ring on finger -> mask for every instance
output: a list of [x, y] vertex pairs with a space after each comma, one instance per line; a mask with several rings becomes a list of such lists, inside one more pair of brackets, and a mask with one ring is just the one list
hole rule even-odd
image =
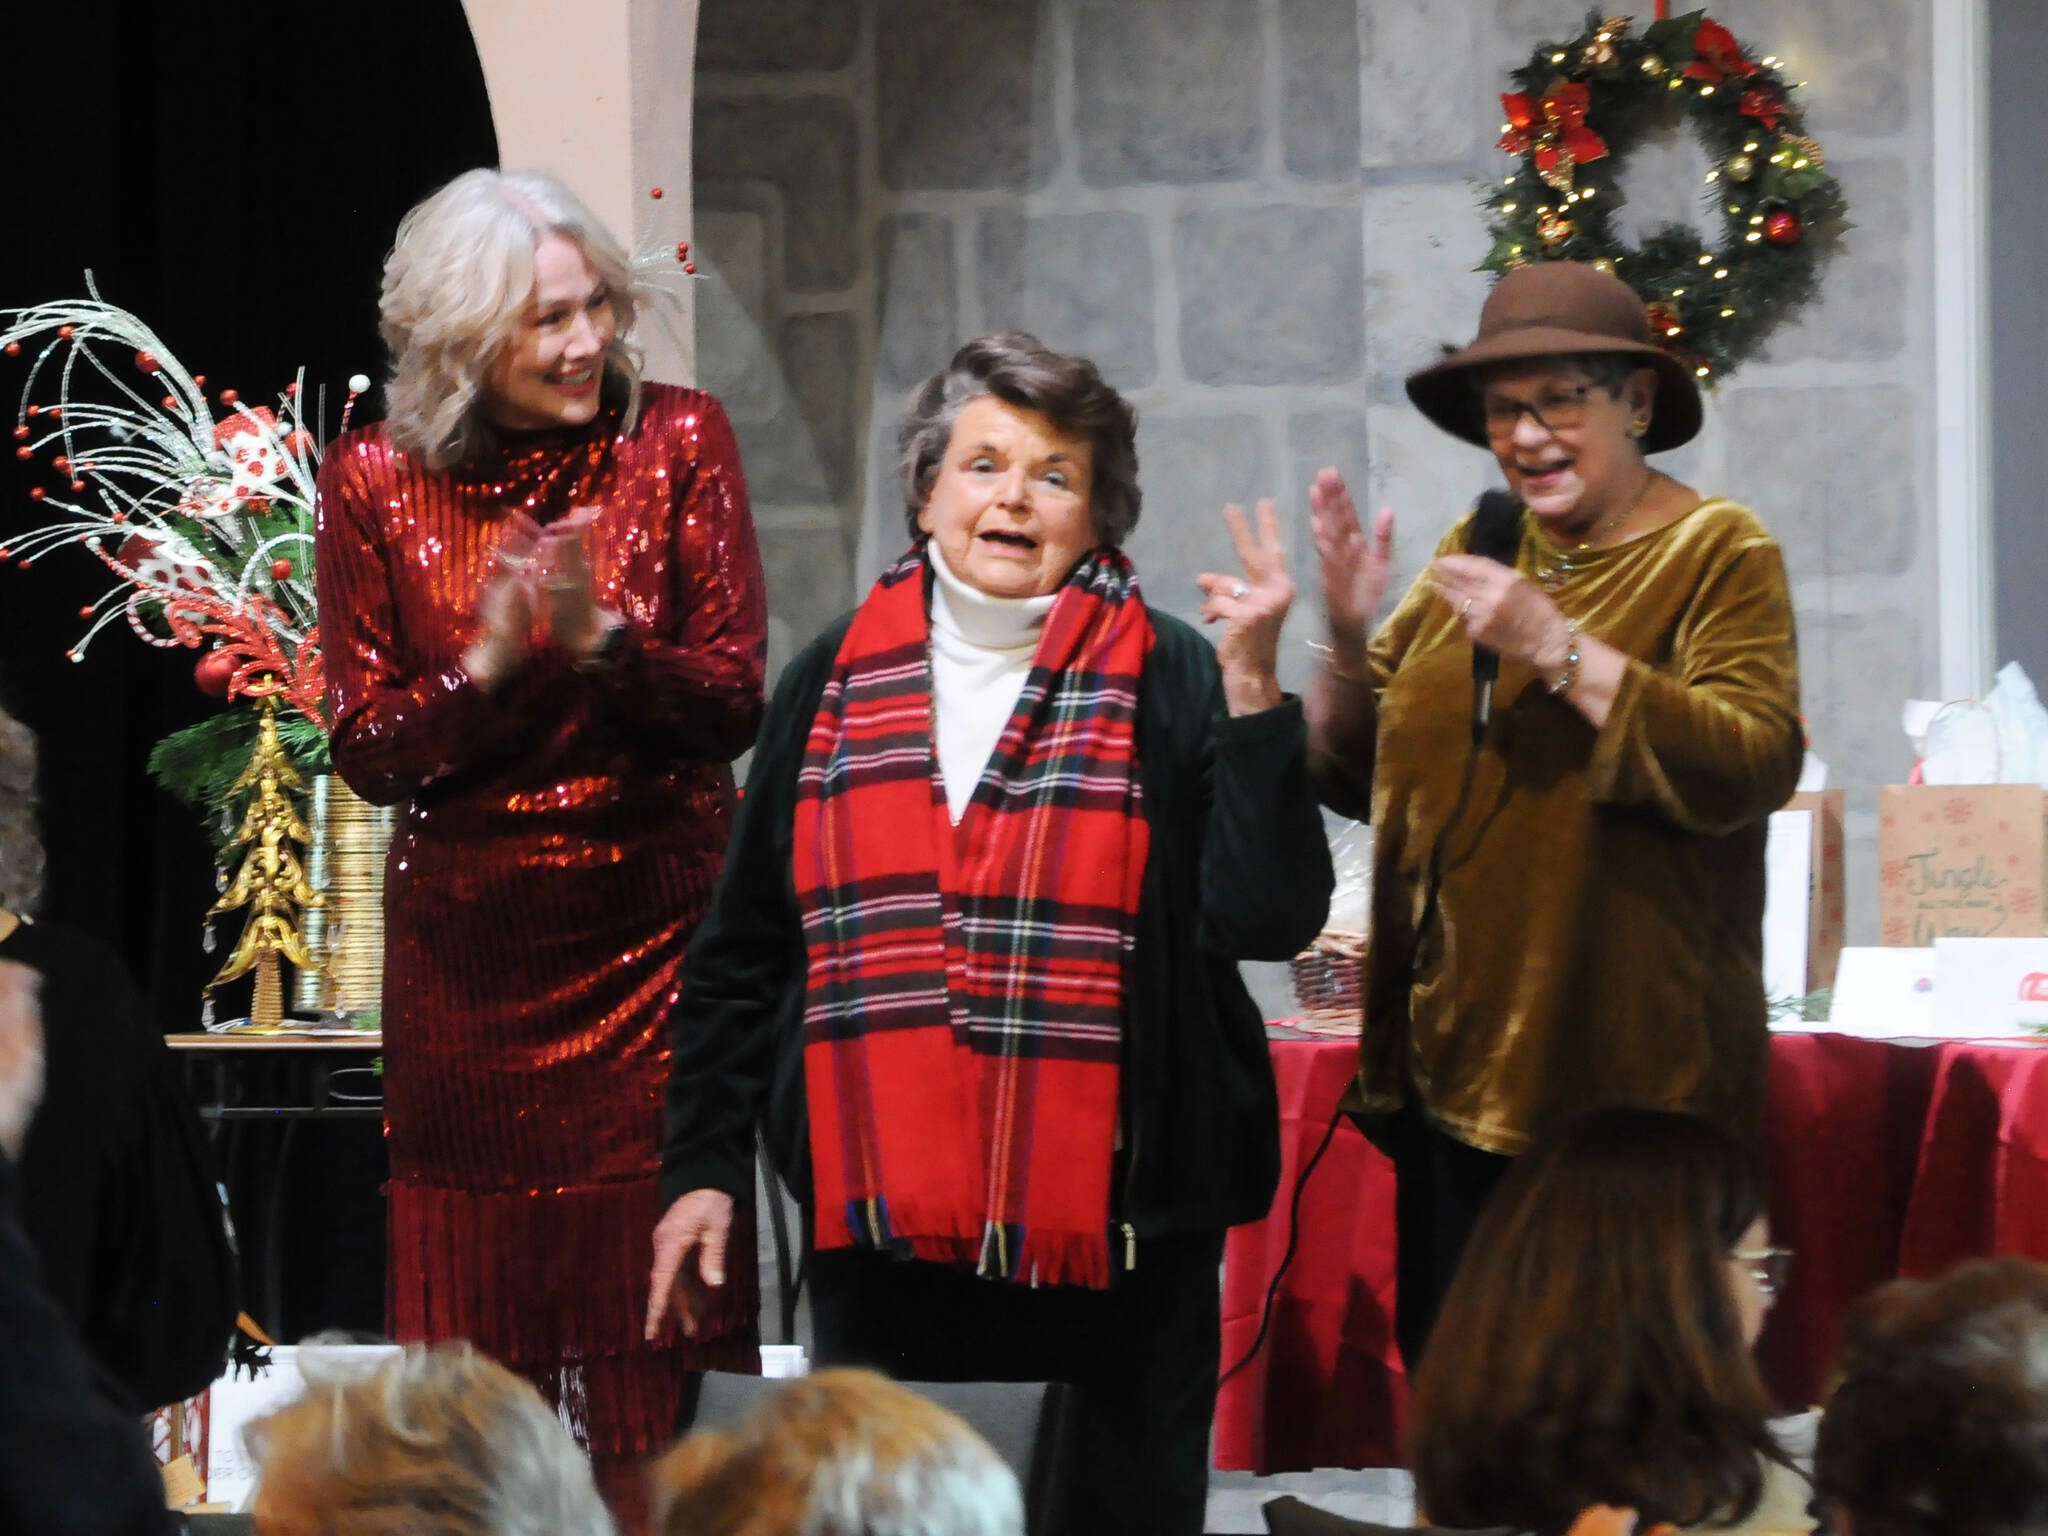
[[1248, 587], [1242, 580], [1233, 582], [1229, 595], [1234, 599], [1241, 600], [1248, 594]]

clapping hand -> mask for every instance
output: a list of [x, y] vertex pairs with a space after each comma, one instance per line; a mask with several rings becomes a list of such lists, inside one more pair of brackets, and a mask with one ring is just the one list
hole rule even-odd
[[1240, 507], [1226, 506], [1223, 515], [1234, 542], [1243, 573], [1241, 578], [1206, 572], [1196, 579], [1207, 599], [1201, 612], [1205, 623], [1224, 622], [1226, 627], [1217, 647], [1229, 712], [1233, 715], [1249, 714], [1277, 705], [1283, 697], [1276, 674], [1279, 635], [1295, 593], [1279, 538], [1274, 503], [1268, 498], [1257, 503], [1258, 531], [1255, 538]]

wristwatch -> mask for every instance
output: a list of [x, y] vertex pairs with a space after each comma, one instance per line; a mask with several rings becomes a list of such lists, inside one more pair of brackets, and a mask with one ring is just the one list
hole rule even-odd
[[622, 621], [609, 625], [600, 635], [590, 651], [575, 664], [579, 667], [587, 669], [603, 666], [616, 659], [623, 648], [627, 632], [627, 625]]

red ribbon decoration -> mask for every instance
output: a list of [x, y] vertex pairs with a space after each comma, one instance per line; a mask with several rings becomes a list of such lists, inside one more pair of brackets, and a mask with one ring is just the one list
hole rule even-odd
[[1571, 189], [1573, 167], [1607, 156], [1610, 151], [1602, 139], [1584, 124], [1590, 103], [1588, 87], [1582, 82], [1557, 82], [1537, 103], [1524, 93], [1504, 94], [1501, 99], [1510, 126], [1497, 147], [1517, 154], [1533, 152], [1539, 176], [1560, 191]]
[[1720, 24], [1709, 19], [1702, 19], [1694, 40], [1697, 60], [1682, 71], [1683, 77], [1719, 84], [1727, 77], [1742, 77], [1757, 73], [1758, 65], [1742, 57], [1739, 44], [1731, 32]]

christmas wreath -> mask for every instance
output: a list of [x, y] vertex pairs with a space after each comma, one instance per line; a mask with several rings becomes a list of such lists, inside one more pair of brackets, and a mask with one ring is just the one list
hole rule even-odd
[[[1481, 268], [1501, 273], [1537, 260], [1583, 260], [1623, 277], [1645, 301], [1664, 345], [1710, 382], [1754, 356], [1772, 330], [1816, 296], [1820, 270], [1845, 211], [1843, 196], [1791, 98], [1793, 88], [1776, 57], [1755, 58], [1725, 27], [1698, 11], [1655, 21], [1638, 35], [1630, 17], [1591, 14], [1578, 37], [1541, 46], [1512, 77], [1516, 90], [1501, 97], [1507, 116], [1500, 147], [1520, 158], [1516, 171], [1485, 190], [1493, 248]], [[1630, 153], [1650, 131], [1690, 123], [1711, 161], [1705, 194], [1719, 239], [1682, 224], [1665, 225], [1632, 248], [1616, 233], [1617, 181]]]

